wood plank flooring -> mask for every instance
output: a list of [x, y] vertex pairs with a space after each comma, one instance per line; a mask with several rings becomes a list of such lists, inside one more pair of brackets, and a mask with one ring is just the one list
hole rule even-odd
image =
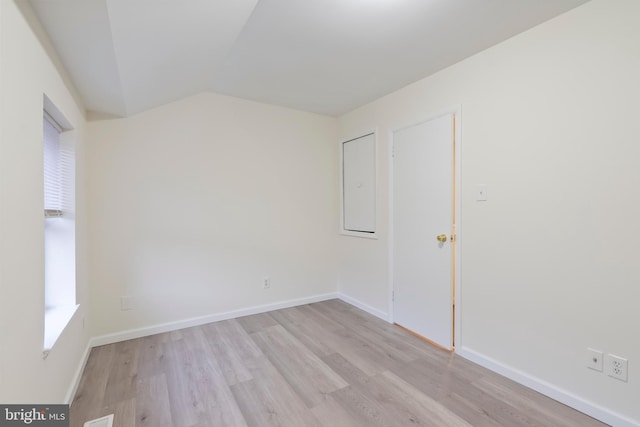
[[81, 427], [85, 422], [114, 412], [115, 427], [293, 426], [388, 426], [481, 427], [496, 426], [585, 427], [606, 425], [457, 356], [434, 347], [398, 327], [389, 324], [339, 300], [338, 299], [229, 320], [94, 348], [91, 353], [71, 409], [71, 427]]

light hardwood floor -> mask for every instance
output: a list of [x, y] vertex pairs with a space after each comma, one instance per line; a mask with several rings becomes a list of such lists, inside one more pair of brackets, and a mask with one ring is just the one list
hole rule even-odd
[[432, 426], [586, 427], [604, 424], [455, 355], [434, 347], [398, 327], [389, 324], [339, 300], [318, 303], [225, 321], [93, 348], [71, 409], [71, 427], [80, 427], [88, 420], [115, 413], [114, 426], [188, 427], [221, 426]]

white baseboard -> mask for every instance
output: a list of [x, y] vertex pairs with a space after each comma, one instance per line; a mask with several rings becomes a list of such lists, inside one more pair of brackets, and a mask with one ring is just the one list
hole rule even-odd
[[372, 315], [388, 322], [390, 321], [388, 314], [380, 310], [374, 308], [354, 298], [340, 292], [338, 292], [337, 297], [342, 300]]
[[640, 427], [640, 422], [636, 421], [630, 419], [577, 396], [554, 385], [525, 373], [502, 363], [466, 347], [456, 348], [456, 354], [499, 374], [536, 391], [566, 405], [590, 416], [612, 426], [619, 427]]
[[181, 329], [229, 319], [281, 309], [338, 298], [338, 293], [327, 293], [308, 297], [267, 304], [197, 317], [171, 322], [153, 325], [95, 337], [90, 340], [90, 347], [94, 347], [147, 336]]
[[69, 388], [65, 397], [64, 403], [71, 404], [76, 393], [91, 350], [94, 347], [142, 337], [164, 332], [168, 332], [185, 328], [214, 322], [291, 307], [338, 298], [338, 293], [328, 293], [313, 296], [251, 307], [203, 316], [191, 318], [174, 322], [170, 322], [94, 337], [89, 340], [80, 363], [74, 374]]
[[64, 400], [64, 403], [71, 405], [76, 393], [90, 353], [92, 347], [91, 345], [91, 341], [89, 341], [86, 347], [82, 357], [80, 363], [73, 376], [71, 383]]
[[[94, 347], [185, 328], [255, 314], [338, 298], [382, 320], [389, 321], [388, 314], [372, 307], [350, 296], [338, 292], [324, 294], [303, 298], [256, 306], [177, 321], [154, 325], [95, 337], [90, 340], [86, 348], [79, 366], [74, 374], [71, 385], [65, 398], [65, 403], [71, 404], [76, 392], [91, 350]], [[546, 382], [495, 360], [471, 349], [463, 346], [455, 350], [458, 355], [543, 394], [551, 398], [601, 421], [610, 425], [618, 427], [640, 427], [640, 423], [606, 409]]]

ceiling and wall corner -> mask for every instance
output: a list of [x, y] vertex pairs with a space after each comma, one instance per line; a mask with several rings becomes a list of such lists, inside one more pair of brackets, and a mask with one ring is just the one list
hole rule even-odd
[[[87, 166], [91, 170], [89, 203], [91, 213], [90, 244], [92, 280], [91, 304], [94, 336], [113, 334], [210, 315], [333, 293], [336, 287], [335, 244], [338, 221], [337, 121], [333, 118], [212, 93], [201, 93], [126, 118], [88, 122]], [[263, 289], [264, 277], [270, 277], [270, 288]], [[122, 311], [121, 300], [127, 298], [128, 309]]]
[[396, 0], [392, 1], [346, 0], [301, 1], [297, 0], [192, 0], [188, 2], [147, 0], [28, 0], [35, 10], [75, 83], [87, 109], [101, 116], [127, 116], [204, 90], [326, 115], [337, 116], [433, 73], [583, 3], [588, 0]]

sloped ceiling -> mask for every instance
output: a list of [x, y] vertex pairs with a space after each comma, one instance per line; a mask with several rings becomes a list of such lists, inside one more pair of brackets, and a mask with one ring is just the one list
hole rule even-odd
[[336, 116], [433, 73], [583, 3], [588, 0], [29, 0], [76, 86], [88, 110], [118, 116], [127, 116], [193, 94], [207, 90], [282, 106]]

